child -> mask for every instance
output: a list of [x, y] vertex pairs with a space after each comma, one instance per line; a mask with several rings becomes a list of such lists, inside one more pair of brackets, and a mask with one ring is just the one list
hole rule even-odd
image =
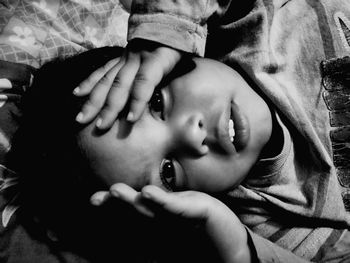
[[[335, 228], [346, 228], [348, 219], [340, 199], [332, 204], [337, 210], [328, 218], [315, 218], [311, 226], [307, 198], [309, 193], [299, 185], [308, 184], [289, 167], [298, 166], [299, 159], [295, 157], [294, 147], [287, 128], [273, 110], [272, 116], [266, 103], [239, 75], [220, 64], [196, 59], [196, 67], [184, 76], [176, 79], [160, 91], [156, 91], [150, 101], [150, 109], [146, 109], [139, 121], [132, 125], [123, 118], [115, 122], [112, 127], [101, 136], [94, 136], [95, 120], [77, 137], [90, 166], [111, 188], [110, 192], [98, 192], [92, 200], [99, 204], [110, 197], [117, 197], [133, 205], [142, 213], [154, 215], [141, 200], [150, 199], [171, 212], [187, 217], [201, 217], [204, 209], [211, 211], [209, 198], [192, 198], [162, 193], [158, 190], [144, 186], [150, 184], [174, 191], [191, 189], [216, 194], [230, 191], [235, 200], [231, 207], [241, 217], [243, 222], [261, 231], [270, 231], [275, 227], [285, 232], [282, 245], [291, 250], [296, 246], [298, 253], [311, 253], [320, 250], [324, 241], [314, 243], [325, 237], [331, 235], [335, 236], [343, 232]], [[271, 245], [265, 239], [262, 243], [257, 235], [251, 234], [254, 245], [260, 250], [258, 256], [268, 261], [273, 259], [282, 262], [296, 262], [301, 261], [277, 247], [265, 248]], [[230, 255], [225, 255], [227, 251], [234, 251], [234, 240], [224, 239], [226, 233], [231, 238], [236, 235], [230, 232], [229, 224], [225, 225], [224, 231], [217, 234], [218, 243], [224, 243], [221, 255], [229, 262]], [[228, 119], [227, 107], [231, 109], [231, 117], [235, 126], [230, 127]], [[112, 185], [116, 183], [124, 183], [142, 192], [138, 193], [126, 185]], [[218, 130], [217, 125], [222, 125], [227, 131]], [[233, 138], [229, 136], [232, 127], [235, 131]], [[224, 225], [218, 219], [215, 224]], [[232, 215], [231, 219], [234, 223], [236, 217]], [[339, 188], [334, 188], [335, 195]], [[219, 216], [222, 220], [227, 217]], [[233, 148], [230, 142], [233, 139]]]
[[[324, 223], [329, 222], [338, 217], [339, 213], [345, 213], [341, 200], [341, 196], [347, 203], [349, 193], [347, 180], [348, 168], [346, 153], [346, 127], [349, 123], [345, 117], [348, 110], [344, 104], [338, 103], [340, 97], [346, 89], [344, 85], [345, 71], [347, 61], [345, 57], [350, 49], [348, 37], [350, 9], [348, 2], [340, 0], [330, 3], [326, 1], [261, 1], [250, 1], [238, 7], [229, 1], [184, 1], [180, 2], [158, 1], [157, 3], [139, 0], [133, 2], [129, 26], [129, 34], [130, 46], [122, 61], [118, 64], [119, 70], [105, 68], [97, 71], [100, 76], [108, 76], [98, 83], [99, 78], [91, 78], [81, 84], [75, 93], [84, 95], [92, 90], [89, 102], [83, 108], [77, 119], [83, 123], [91, 121], [101, 108], [107, 95], [106, 103], [100, 114], [101, 119], [95, 123], [102, 129], [108, 129], [131, 95], [129, 120], [134, 121], [138, 119], [155, 86], [162, 78], [177, 63], [184, 52], [203, 55], [206, 44], [206, 55], [222, 61], [229, 65], [240, 64], [248, 73], [251, 78], [287, 120], [286, 122], [294, 143], [295, 161], [288, 171], [294, 173], [294, 180], [303, 182], [292, 191], [284, 192], [288, 197], [277, 194], [283, 192], [283, 184], [271, 186], [274, 182], [274, 177], [266, 177], [268, 187], [264, 187], [257, 179], [253, 184], [261, 194], [242, 188], [243, 201], [256, 205], [255, 209], [242, 209], [240, 219], [259, 233], [280, 245], [310, 259], [318, 260], [322, 253], [320, 247], [329, 245], [325, 241], [337, 240], [337, 234], [321, 228], [309, 229], [309, 234], [321, 237], [309, 246], [300, 246], [300, 242], [305, 236], [291, 227], [269, 223], [265, 216], [260, 216], [256, 211], [262, 208], [280, 217], [286, 223], [290, 215], [300, 215], [293, 224], [311, 225], [310, 221]], [[267, 255], [258, 250], [258, 256], [262, 259]], [[104, 90], [103, 96], [98, 97], [99, 90]], [[264, 191], [275, 192], [272, 196]], [[206, 33], [207, 27], [209, 33], [207, 40]], [[122, 100], [114, 99], [120, 95]]]
[[[86, 250], [96, 257], [98, 253], [106, 252], [101, 246], [107, 238], [98, 233], [102, 229], [115, 233], [110, 223], [117, 229], [118, 240], [134, 248], [146, 241], [141, 236], [131, 244], [125, 239], [123, 226], [119, 225], [122, 210], [114, 208], [119, 214], [119, 219], [87, 206], [91, 193], [111, 187], [111, 195], [129, 203], [145, 215], [161, 217], [165, 212], [185, 220], [198, 223], [224, 262], [251, 262], [255, 257], [255, 245], [265, 246], [272, 258], [288, 262], [303, 262], [303, 260], [260, 237], [247, 230], [232, 211], [217, 199], [198, 191], [183, 191], [170, 194], [161, 189], [183, 190], [190, 189], [206, 191], [216, 195], [228, 190], [232, 190], [244, 180], [248, 185], [256, 183], [257, 171], [252, 167], [259, 158], [262, 166], [270, 162], [270, 168], [265, 172], [279, 172], [289, 167], [275, 167], [273, 163], [288, 164], [294, 160], [289, 133], [275, 111], [271, 111], [266, 103], [237, 72], [220, 63], [205, 59], [186, 60], [177, 68], [154, 94], [147, 110], [138, 122], [132, 125], [121, 116], [109, 131], [102, 132], [94, 128], [96, 120], [88, 125], [80, 125], [73, 120], [84, 100], [74, 97], [71, 92], [77, 83], [103, 64], [120, 54], [121, 50], [112, 47], [88, 52], [61, 62], [50, 63], [41, 68], [35, 76], [33, 85], [24, 99], [24, 115], [21, 131], [17, 134], [9, 160], [9, 167], [18, 170], [23, 177], [22, 186], [23, 220], [35, 215], [46, 228], [58, 233], [58, 239], [73, 237], [69, 244], [82, 249], [88, 244], [95, 249]], [[111, 197], [108, 193], [99, 191], [92, 198], [94, 203], [101, 204]], [[238, 198], [245, 198], [243, 188], [239, 187], [233, 193]], [[281, 176], [285, 188], [294, 185], [293, 179], [287, 183], [288, 176]], [[80, 244], [71, 232], [81, 234], [85, 241]], [[167, 219], [167, 228], [179, 229]], [[122, 183], [126, 183], [137, 189], [143, 189], [141, 194]], [[108, 247], [119, 247], [119, 242], [112, 242]], [[63, 76], [52, 82], [58, 71]], [[148, 245], [135, 256], [147, 252]], [[177, 240], [179, 247], [188, 240]], [[245, 203], [235, 209], [247, 208]], [[132, 233], [125, 231], [134, 237], [137, 227]], [[89, 231], [89, 238], [85, 233], [87, 227]], [[202, 257], [206, 250], [200, 249]], [[53, 88], [56, 96], [51, 96]], [[278, 181], [280, 176], [273, 176]], [[217, 90], [212, 92], [213, 85]], [[151, 183], [156, 186], [145, 186]], [[328, 222], [323, 225], [327, 229]], [[95, 223], [103, 221], [102, 225]], [[197, 259], [201, 256], [195, 253]]]
[[[209, 192], [220, 197], [224, 192], [231, 191], [228, 204], [240, 216], [242, 221], [258, 231], [268, 231], [274, 227], [287, 232], [283, 240], [288, 250], [297, 243], [297, 252], [320, 250], [320, 243], [313, 243], [331, 235], [336, 238], [344, 232], [341, 228], [346, 228], [346, 216], [341, 208], [341, 199], [336, 213], [330, 218], [315, 219], [311, 226], [308, 217], [308, 203], [305, 196], [309, 193], [299, 186], [306, 183], [298, 181], [290, 167], [304, 161], [294, 157], [295, 145], [278, 113], [270, 110], [267, 102], [236, 72], [221, 64], [210, 60], [185, 60], [162, 85], [162, 89], [154, 91], [149, 107], [139, 121], [132, 125], [121, 116], [110, 130], [102, 132], [95, 128], [96, 121], [82, 126], [73, 121], [84, 99], [74, 98], [71, 92], [73, 87], [99, 66], [121, 53], [118, 49], [108, 48], [72, 58], [61, 64], [53, 63], [43, 67], [35, 78], [33, 87], [26, 97], [24, 125], [14, 144], [12, 159], [15, 166], [21, 163], [20, 172], [25, 174], [31, 171], [35, 172], [24, 178], [23, 187], [26, 205], [30, 213], [39, 214], [52, 230], [52, 219], [61, 218], [53, 230], [63, 231], [59, 224], [68, 225], [74, 222], [86, 227], [88, 220], [83, 224], [75, 218], [81, 218], [87, 206], [89, 196], [97, 190], [92, 199], [94, 203], [101, 204], [111, 196], [118, 197], [150, 217], [166, 212], [191, 221], [201, 222], [202, 227], [225, 263], [236, 258], [238, 263], [253, 260], [257, 249], [257, 257], [284, 262], [304, 262], [300, 258], [246, 229], [231, 210], [218, 200], [201, 192], [187, 191], [176, 193], [167, 193], [156, 187], [178, 191], [190, 189]], [[49, 85], [57, 91], [54, 98], [45, 89]], [[53, 76], [58, 72], [64, 77], [52, 83]], [[62, 219], [62, 210], [68, 212], [71, 216]], [[93, 216], [89, 212], [85, 218], [95, 219], [98, 214]], [[139, 194], [129, 187], [124, 182], [142, 192]], [[110, 193], [98, 190], [103, 190], [112, 185]], [[287, 243], [292, 238], [295, 243]], [[95, 253], [101, 252], [96, 248]]]

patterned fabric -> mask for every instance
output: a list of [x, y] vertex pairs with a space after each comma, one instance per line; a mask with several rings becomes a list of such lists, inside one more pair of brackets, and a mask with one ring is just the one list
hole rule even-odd
[[128, 14], [118, 0], [72, 0], [68, 1], [46, 0], [0, 0], [0, 59], [8, 61], [23, 63], [37, 68], [47, 61], [59, 56], [71, 55], [82, 51], [96, 47], [115, 45], [120, 46], [125, 46], [126, 42], [127, 24]]
[[[11, 141], [14, 134], [18, 127], [18, 118], [21, 114], [19, 103], [23, 92], [29, 87], [32, 80], [35, 69], [28, 65], [2, 61], [0, 59], [0, 138], [0, 192], [8, 191], [11, 188], [16, 188], [17, 177], [15, 172], [8, 169], [4, 166], [5, 158], [6, 154], [11, 146]], [[4, 204], [9, 203], [1, 210], [2, 212], [1, 218], [3, 227], [6, 227], [11, 217], [18, 207], [14, 205], [18, 193], [16, 193], [12, 196], [8, 196], [9, 200], [2, 200]]]
[[[350, 112], [350, 57], [346, 56], [341, 58], [325, 60], [321, 65], [323, 80], [322, 84], [324, 88], [323, 97], [329, 111], [330, 120], [330, 124], [333, 128], [330, 132], [330, 137], [332, 141], [333, 155], [333, 161], [337, 171], [338, 179], [342, 188], [342, 195], [345, 206], [348, 211], [350, 211], [350, 148], [349, 144], [350, 132], [350, 120], [349, 116]], [[348, 29], [345, 25], [342, 28], [340, 23], [340, 32], [350, 32], [350, 26]], [[350, 41], [343, 42], [348, 46], [350, 52]]]

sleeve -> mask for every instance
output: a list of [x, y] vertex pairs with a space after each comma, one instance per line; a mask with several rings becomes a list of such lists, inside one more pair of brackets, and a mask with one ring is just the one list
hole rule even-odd
[[250, 229], [246, 228], [248, 236], [248, 241], [250, 244], [250, 248], [254, 247], [255, 251], [253, 251], [253, 258], [255, 258], [255, 261], [263, 263], [273, 262], [278, 263], [304, 263], [311, 262], [297, 256], [291, 252], [282, 248], [268, 240], [252, 232]]
[[207, 21], [209, 17], [216, 16], [220, 17], [224, 14], [232, 0], [219, 1], [219, 0], [181, 0], [172, 1], [162, 0], [158, 1], [138, 0], [134, 0], [131, 9], [131, 14], [129, 18], [128, 37], [128, 41], [138, 38], [155, 41], [174, 48], [201, 56], [204, 55], [207, 32]]

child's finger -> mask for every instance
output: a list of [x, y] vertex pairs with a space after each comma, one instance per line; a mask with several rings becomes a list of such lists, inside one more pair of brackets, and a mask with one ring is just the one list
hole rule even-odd
[[100, 85], [100, 86], [96, 87], [91, 93], [89, 97], [85, 102], [81, 110], [76, 117], [76, 121], [80, 123], [87, 123], [93, 120], [97, 115], [100, 109], [102, 108], [109, 90], [108, 86], [104, 86]]
[[146, 54], [142, 61], [142, 63], [135, 77], [131, 91], [130, 98], [130, 110], [126, 120], [133, 122], [137, 121], [140, 118], [156, 87], [167, 74], [172, 71], [175, 66], [181, 58], [182, 54], [178, 51], [174, 49], [166, 47], [158, 47], [155, 51], [151, 52], [153, 54]]
[[109, 192], [107, 191], [99, 191], [95, 193], [90, 197], [90, 202], [92, 205], [99, 206], [106, 202], [111, 196]]
[[120, 199], [128, 203], [133, 205], [137, 196], [138, 192], [134, 189], [127, 185], [123, 183], [115, 183], [117, 184], [113, 184], [110, 188], [110, 191], [111, 195]]
[[186, 218], [201, 219], [205, 219], [207, 216], [207, 211], [208, 207], [212, 205], [211, 197], [203, 193], [194, 191], [176, 192], [166, 192], [158, 187], [153, 185], [148, 185], [143, 188], [141, 192], [142, 197], [149, 200], [157, 204], [167, 211], [174, 214], [179, 215]]
[[147, 63], [143, 63], [140, 67], [135, 77], [130, 95], [130, 109], [127, 118], [128, 121], [133, 122], [137, 121], [141, 116], [149, 101], [153, 93], [155, 88], [160, 82], [163, 76], [164, 71], [155, 60]]
[[178, 203], [180, 202], [181, 204], [181, 200], [179, 200], [179, 196], [175, 195], [173, 194], [175, 193], [169, 193], [156, 186], [152, 185], [148, 185], [143, 188], [141, 192], [141, 196], [146, 199], [155, 203], [156, 204], [169, 212], [176, 213], [182, 210], [182, 205]]
[[119, 183], [112, 185], [110, 189], [111, 195], [118, 198], [123, 201], [131, 205], [139, 212], [144, 215], [149, 217], [153, 217], [155, 215], [154, 214], [149, 208], [146, 204], [141, 201], [140, 200], [140, 193], [135, 190], [129, 186], [125, 184]]
[[84, 96], [90, 93], [101, 78], [112, 68], [120, 61], [120, 57], [113, 59], [108, 62], [103, 66], [98, 69], [91, 74], [87, 79], [80, 83], [78, 87], [74, 89], [73, 93], [77, 96]]
[[120, 63], [115, 64], [96, 84], [92, 90], [87, 100], [84, 104], [80, 113], [77, 115], [76, 120], [81, 123], [86, 123], [92, 121], [98, 114], [102, 108], [105, 102], [112, 84], [115, 77], [119, 71], [123, 64], [123, 62], [119, 61]]
[[138, 69], [140, 64], [140, 61], [138, 57], [133, 57], [126, 62], [120, 70], [117, 75], [111, 87], [107, 96], [106, 101], [100, 113], [99, 118], [97, 125], [99, 129], [108, 129], [112, 125], [119, 114], [124, 108], [129, 98], [131, 85]]

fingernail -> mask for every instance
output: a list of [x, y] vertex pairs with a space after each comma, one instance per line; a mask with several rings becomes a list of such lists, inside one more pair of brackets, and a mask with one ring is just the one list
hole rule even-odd
[[117, 198], [121, 197], [120, 196], [120, 192], [119, 191], [112, 188], [111, 191], [112, 195]]
[[79, 122], [81, 122], [83, 120], [84, 116], [82, 112], [80, 112], [76, 117], [76, 121]]
[[142, 197], [147, 198], [145, 199], [150, 199], [151, 197], [150, 193], [146, 191], [142, 191]]
[[101, 205], [102, 201], [102, 199], [100, 198], [92, 197], [90, 200], [91, 204], [95, 206], [97, 206]]
[[98, 118], [96, 122], [96, 127], [100, 128], [102, 124], [102, 118]]
[[134, 114], [131, 112], [129, 112], [127, 116], [127, 121], [133, 121], [134, 119]]
[[73, 94], [77, 95], [77, 93], [78, 95], [80, 91], [80, 87], [76, 87], [73, 91]]

